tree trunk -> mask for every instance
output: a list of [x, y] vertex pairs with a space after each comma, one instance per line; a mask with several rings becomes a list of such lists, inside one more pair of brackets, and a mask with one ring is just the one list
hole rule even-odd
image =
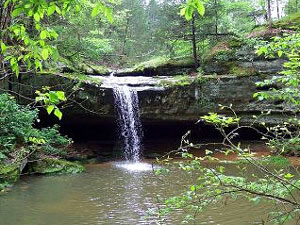
[[281, 0], [276, 0], [277, 6], [277, 19], [280, 19], [280, 6], [279, 1]]
[[195, 20], [195, 15], [193, 15], [192, 20], [191, 29], [192, 27], [192, 38], [193, 54], [194, 64], [195, 68], [198, 68], [199, 64], [198, 62], [197, 51], [196, 35]]
[[272, 28], [272, 20], [271, 5], [271, 0], [267, 0], [267, 6], [268, 14], [268, 18], [269, 30], [273, 29]]
[[214, 0], [215, 14], [215, 31], [216, 39], [218, 39], [218, 15], [217, 4], [217, 0]]
[[125, 53], [126, 49], [127, 35], [129, 28], [130, 18], [128, 15], [126, 22], [125, 31], [123, 36], [122, 47], [120, 55], [125, 55], [126, 51]]
[[[10, 26], [11, 22], [11, 15], [14, 8], [14, 4], [13, 3], [9, 3], [5, 8], [4, 5], [6, 1], [4, 0], [0, 0], [0, 40], [6, 45], [7, 45], [11, 44], [9, 38], [7, 34], [7, 28]], [[5, 64], [4, 60], [4, 56], [2, 52], [2, 50], [0, 47], [0, 77], [3, 78], [8, 75], [11, 71], [9, 67]], [[9, 75], [8, 78], [3, 79], [2, 81], [5, 87], [8, 86], [8, 90], [12, 90], [12, 83], [9, 81], [12, 81], [12, 76], [14, 75]]]

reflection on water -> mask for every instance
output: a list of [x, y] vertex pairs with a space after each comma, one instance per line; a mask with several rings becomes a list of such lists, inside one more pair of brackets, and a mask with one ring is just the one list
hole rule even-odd
[[114, 165], [118, 168], [129, 171], [130, 172], [137, 172], [148, 171], [152, 171], [158, 167], [156, 165], [155, 168], [152, 164], [141, 162], [118, 162]]
[[[152, 165], [144, 163], [131, 164], [121, 163], [109, 163], [105, 164], [93, 165], [88, 167], [87, 172], [79, 175], [61, 176], [39, 176], [25, 177], [7, 194], [0, 197], [0, 225], [86, 225], [102, 224], [113, 225], [117, 224], [124, 225], [143, 225], [156, 224], [157, 218], [146, 218], [148, 209], [158, 207], [156, 196], [159, 195], [165, 197], [180, 193], [179, 191], [190, 178], [182, 175], [178, 172], [174, 173], [162, 181], [156, 178], [152, 171]], [[263, 206], [254, 205], [244, 201], [241, 201], [227, 206], [224, 204], [212, 207], [201, 214], [196, 224], [235, 225], [260, 224], [261, 218], [265, 216], [265, 210]], [[177, 212], [164, 219], [164, 224], [179, 225], [182, 218], [181, 212]], [[253, 219], [256, 223], [252, 223]]]

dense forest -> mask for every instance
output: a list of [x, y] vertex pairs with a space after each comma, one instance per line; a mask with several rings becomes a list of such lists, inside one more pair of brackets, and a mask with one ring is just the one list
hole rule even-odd
[[[142, 184], [142, 179], [133, 181], [142, 188], [153, 186], [153, 197], [158, 204], [147, 203], [147, 212], [130, 224], [201, 224], [201, 212], [212, 206], [226, 205], [243, 199], [266, 210], [265, 216], [256, 224], [298, 224], [300, 219], [299, 191], [300, 121], [299, 117], [300, 103], [300, 0], [294, 0], [21, 0], [0, 0], [0, 218], [8, 224], [17, 224], [3, 214], [1, 201], [10, 203], [9, 197], [17, 190], [13, 186], [21, 185], [28, 175], [60, 175], [84, 173], [78, 179], [88, 179], [98, 169], [100, 174], [105, 172], [108, 166], [102, 161], [111, 162], [108, 167], [114, 168], [114, 161], [126, 160], [124, 168], [135, 171], [122, 174], [113, 170], [106, 178], [111, 186], [122, 187], [122, 182], [133, 177], [144, 168], [143, 159], [151, 159], [152, 176], [146, 173], [142, 176], [166, 181], [182, 176], [182, 186], [165, 196], [156, 192], [156, 182]], [[151, 152], [149, 145], [164, 140], [163, 150]], [[116, 218], [105, 220], [104, 215], [101, 224], [120, 224]], [[121, 221], [125, 224], [137, 215], [123, 212], [128, 215]], [[90, 147], [95, 135], [102, 146]], [[151, 219], [151, 223], [140, 220], [145, 214]], [[34, 224], [33, 219], [25, 220], [19, 224]], [[262, 150], [252, 151], [258, 142]], [[97, 224], [91, 220], [77, 224]], [[261, 218], [249, 218], [253, 224]], [[109, 180], [116, 175], [119, 183]], [[168, 181], [161, 186], [168, 189]], [[249, 224], [242, 220], [234, 223]], [[229, 224], [224, 220], [216, 224]], [[164, 219], [171, 215], [175, 220]], [[100, 197], [113, 195], [108, 192]], [[116, 201], [124, 198], [121, 194]], [[89, 186], [88, 182], [79, 186]], [[63, 223], [61, 218], [56, 224]], [[74, 223], [70, 219], [66, 224]]]

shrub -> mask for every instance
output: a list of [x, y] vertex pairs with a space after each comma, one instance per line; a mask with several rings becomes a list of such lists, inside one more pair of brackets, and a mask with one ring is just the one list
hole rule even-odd
[[292, 137], [294, 138], [286, 139], [275, 139], [269, 140], [268, 144], [276, 154], [285, 155], [287, 155], [300, 156], [300, 138], [298, 137]]
[[[27, 154], [33, 151], [38, 151], [46, 154], [57, 155], [66, 155], [64, 148], [72, 142], [69, 138], [60, 135], [57, 125], [51, 128], [44, 128], [40, 130], [33, 127], [38, 117], [38, 111], [35, 109], [31, 109], [27, 106], [22, 106], [17, 104], [15, 100], [12, 96], [5, 94], [0, 94], [0, 161], [7, 159], [10, 155], [13, 152], [17, 149], [25, 149], [20, 147], [23, 146], [27, 150], [23, 152]], [[12, 154], [16, 157], [19, 156], [23, 157], [23, 154], [16, 153], [18, 154]]]
[[26, 143], [30, 136], [33, 130], [33, 124], [37, 117], [37, 110], [31, 110], [27, 107], [18, 105], [13, 97], [6, 94], [0, 94], [0, 148], [2, 153], [7, 153], [11, 151], [15, 148], [17, 144], [22, 144]]

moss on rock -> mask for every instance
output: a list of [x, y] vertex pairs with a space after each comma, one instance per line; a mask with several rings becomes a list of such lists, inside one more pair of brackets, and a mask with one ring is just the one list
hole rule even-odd
[[300, 11], [296, 13], [291, 15], [283, 18], [274, 22], [272, 25], [272, 29], [269, 29], [268, 25], [264, 25], [256, 27], [248, 36], [248, 38], [257, 37], [265, 37], [263, 38], [272, 37], [277, 35], [281, 35], [284, 33], [294, 33], [300, 30]]
[[45, 159], [32, 163], [31, 166], [30, 170], [32, 173], [47, 174], [73, 174], [80, 173], [84, 171], [84, 167], [78, 163], [68, 161], [54, 158], [45, 158]]
[[219, 42], [210, 50], [208, 54], [204, 55], [204, 60], [205, 62], [212, 61], [216, 61], [223, 60], [221, 61], [227, 60], [231, 57], [232, 53], [232, 51], [231, 47], [228, 42]]
[[157, 57], [150, 60], [149, 61], [143, 62], [133, 67], [132, 72], [142, 72], [146, 70], [158, 70], [161, 68], [179, 68], [192, 67], [194, 66], [194, 62], [192, 58], [190, 57], [178, 58], [170, 59], [172, 58], [162, 57]]
[[280, 20], [276, 21], [273, 25], [274, 28], [279, 28], [287, 30], [291, 30], [296, 31], [300, 29], [300, 12], [298, 12], [286, 17], [285, 17]]
[[239, 76], [251, 76], [258, 75], [257, 71], [252, 67], [248, 67], [250, 68], [239, 66], [237, 63], [233, 62], [228, 62], [227, 65], [229, 69], [229, 73], [232, 75]]
[[4, 190], [8, 187], [10, 186], [19, 179], [20, 174], [19, 167], [17, 164], [10, 164], [6, 165], [0, 165], [0, 192]]
[[19, 166], [15, 164], [9, 164], [7, 165], [0, 165], [0, 183], [4, 182], [11, 183], [16, 182], [18, 179], [20, 174], [19, 171]]

